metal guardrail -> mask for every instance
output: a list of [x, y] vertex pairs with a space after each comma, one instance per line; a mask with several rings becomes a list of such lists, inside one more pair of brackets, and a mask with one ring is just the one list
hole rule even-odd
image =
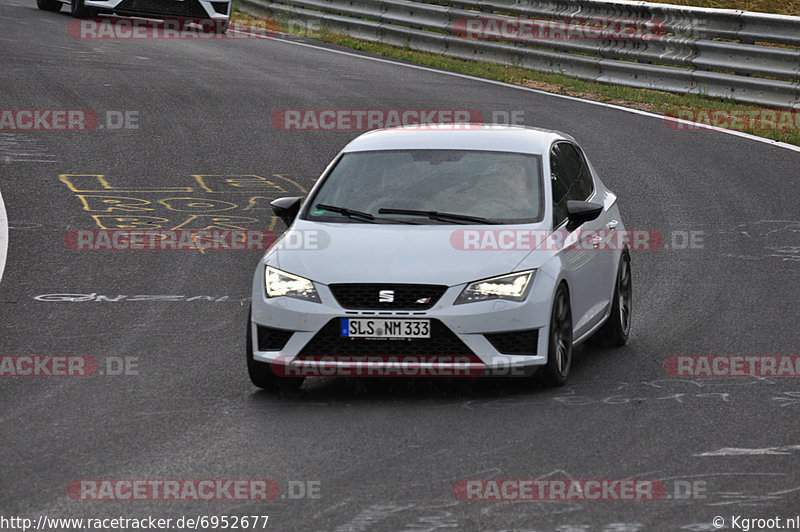
[[[518, 66], [538, 71], [564, 74], [586, 80], [683, 93], [696, 93], [764, 106], [800, 109], [800, 49], [790, 47], [800, 47], [800, 18], [733, 10], [721, 10], [639, 2], [604, 0], [460, 0], [443, 1], [387, 0], [292, 0], [284, 2], [265, 0], [237, 0], [243, 8], [266, 9], [274, 18], [312, 22], [322, 28], [369, 41], [385, 43], [462, 59]], [[556, 20], [579, 25], [599, 21], [628, 20], [658, 21], [658, 31], [641, 38], [609, 39], [555, 39], [534, 35], [503, 35], [501, 40], [468, 38], [463, 33], [464, 21], [515, 22], [531, 20]]]

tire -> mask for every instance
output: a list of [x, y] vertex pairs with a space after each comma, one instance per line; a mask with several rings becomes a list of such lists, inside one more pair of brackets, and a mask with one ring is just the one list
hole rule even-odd
[[610, 314], [606, 322], [596, 335], [598, 343], [610, 347], [619, 347], [625, 345], [628, 341], [631, 323], [632, 301], [632, 284], [629, 252], [624, 250], [620, 259], [611, 310]]
[[52, 12], [58, 12], [61, 10], [62, 4], [59, 0], [37, 0], [37, 7], [41, 10]]
[[263, 389], [273, 391], [293, 391], [298, 389], [304, 381], [304, 377], [281, 377], [273, 372], [270, 364], [264, 362], [256, 361], [253, 356], [253, 345], [251, 329], [251, 321], [252, 311], [248, 312], [246, 339], [246, 353], [247, 367], [250, 380], [256, 386]]
[[92, 18], [97, 16], [97, 11], [93, 9], [85, 7], [84, 0], [71, 0], [71, 14], [73, 18]]
[[549, 330], [548, 351], [547, 363], [543, 369], [544, 382], [552, 386], [563, 386], [566, 382], [571, 365], [573, 350], [572, 320], [569, 293], [565, 285], [561, 284], [557, 290], [554, 298]]

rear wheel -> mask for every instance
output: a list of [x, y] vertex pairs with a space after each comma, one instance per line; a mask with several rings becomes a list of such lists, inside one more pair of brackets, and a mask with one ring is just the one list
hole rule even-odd
[[630, 260], [629, 254], [626, 249], [622, 254], [619, 265], [610, 315], [607, 321], [597, 333], [597, 339], [601, 344], [613, 347], [623, 346], [627, 343], [630, 331], [632, 306], [632, 286]]
[[97, 16], [97, 11], [93, 9], [85, 7], [84, 0], [71, 0], [71, 13], [72, 17], [77, 18], [92, 18]]
[[248, 372], [251, 382], [256, 386], [265, 390], [282, 391], [291, 391], [296, 390], [303, 384], [304, 377], [282, 377], [274, 373], [269, 363], [261, 362], [254, 359], [253, 354], [253, 346], [251, 326], [251, 321], [252, 311], [248, 312], [246, 339], [246, 356]]
[[59, 0], [37, 0], [37, 7], [42, 10], [53, 12], [58, 12], [61, 10], [62, 4]]
[[563, 386], [566, 382], [571, 365], [573, 351], [571, 310], [568, 290], [563, 283], [558, 289], [554, 299], [549, 331], [548, 354], [547, 363], [543, 370], [545, 382], [553, 386]]

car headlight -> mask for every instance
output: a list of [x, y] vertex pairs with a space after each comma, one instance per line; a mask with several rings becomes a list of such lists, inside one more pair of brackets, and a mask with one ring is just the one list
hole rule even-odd
[[535, 270], [528, 270], [482, 280], [473, 282], [467, 285], [456, 300], [454, 304], [459, 304], [496, 299], [503, 299], [517, 301], [522, 301], [527, 297], [532, 280], [534, 276]]
[[292, 297], [317, 302], [321, 302], [312, 281], [308, 279], [286, 272], [282, 271], [270, 266], [266, 266], [265, 271], [265, 283], [266, 293], [268, 297], [282, 297], [280, 296]]

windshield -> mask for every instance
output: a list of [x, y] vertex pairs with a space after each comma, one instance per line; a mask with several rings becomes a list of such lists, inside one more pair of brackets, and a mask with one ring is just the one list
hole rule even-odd
[[[364, 223], [366, 213], [385, 223], [399, 223], [411, 221], [429, 224], [458, 223], [521, 223], [541, 221], [542, 197], [541, 161], [539, 155], [471, 150], [389, 150], [347, 153], [342, 156], [313, 197], [305, 217], [309, 220]], [[359, 211], [359, 216], [348, 215], [344, 211]], [[399, 213], [392, 210], [411, 211]]]

